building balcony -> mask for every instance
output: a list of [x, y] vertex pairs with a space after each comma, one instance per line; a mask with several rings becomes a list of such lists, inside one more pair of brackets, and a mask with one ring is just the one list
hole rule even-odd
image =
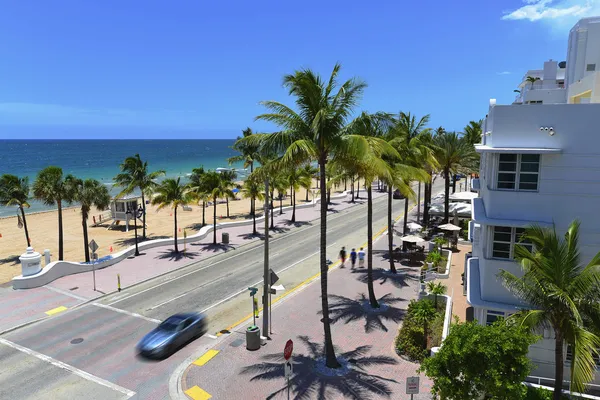
[[[467, 289], [467, 302], [474, 307], [481, 309], [488, 309], [508, 312], [513, 313], [517, 312], [524, 307], [522, 304], [518, 304], [518, 300], [504, 289], [508, 295], [504, 298], [508, 301], [506, 302], [486, 300], [482, 297], [482, 293], [488, 297], [487, 291], [490, 287], [490, 285], [483, 285], [483, 291], [482, 288], [482, 277], [480, 265], [480, 259], [476, 257], [472, 257], [467, 262], [467, 271], [466, 275]], [[496, 281], [495, 286], [503, 289], [503, 288], [500, 282]], [[517, 304], [511, 304], [511, 301], [515, 303]]]

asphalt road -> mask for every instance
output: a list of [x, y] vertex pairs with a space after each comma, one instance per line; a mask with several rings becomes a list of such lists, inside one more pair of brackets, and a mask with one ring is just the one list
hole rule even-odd
[[[167, 359], [159, 362], [152, 362], [135, 355], [134, 347], [138, 340], [161, 320], [176, 312], [189, 311], [206, 311], [213, 331], [225, 328], [248, 314], [251, 309], [246, 288], [262, 280], [263, 264], [263, 245], [256, 243], [199, 262], [131, 288], [0, 337], [0, 399], [51, 398], [55, 399], [126, 398], [168, 398], [169, 378], [179, 365], [203, 346], [210, 346], [211, 336], [205, 335]], [[270, 263], [287, 289], [318, 273], [319, 220], [277, 236], [270, 241]], [[344, 210], [328, 217], [328, 258], [335, 260], [341, 246], [356, 247], [366, 242], [366, 204]], [[373, 229], [376, 233], [387, 225], [387, 198], [383, 196], [373, 202]], [[404, 201], [394, 200], [394, 217], [403, 214]], [[434, 186], [434, 194], [442, 189], [442, 180], [438, 179]]]

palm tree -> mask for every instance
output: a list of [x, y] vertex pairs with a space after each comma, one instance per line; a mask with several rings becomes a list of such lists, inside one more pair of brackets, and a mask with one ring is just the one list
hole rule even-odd
[[[243, 168], [250, 168], [250, 173], [254, 172], [254, 164], [257, 160], [259, 156], [259, 146], [254, 143], [239, 140], [239, 136], [232, 148], [241, 154], [228, 159], [229, 164], [232, 165], [238, 162], [243, 162]], [[243, 136], [244, 138], [253, 135], [253, 130], [249, 127], [242, 131]], [[255, 212], [255, 199], [251, 199], [251, 213], [254, 214]]]
[[427, 290], [429, 293], [434, 295], [434, 305], [436, 310], [437, 310], [438, 304], [438, 296], [443, 295], [446, 293], [447, 289], [446, 285], [445, 287], [441, 282], [434, 283], [436, 282], [431, 281], [427, 283]]
[[317, 161], [319, 166], [319, 176], [321, 191], [320, 259], [321, 281], [321, 296], [325, 345], [324, 346], [326, 365], [330, 368], [341, 367], [335, 355], [331, 333], [327, 292], [328, 283], [327, 278], [328, 269], [326, 249], [327, 245], [327, 197], [325, 175], [326, 164], [340, 155], [361, 159], [363, 145], [357, 145], [357, 136], [348, 134], [347, 126], [354, 108], [366, 85], [355, 79], [347, 80], [338, 87], [337, 77], [341, 66], [336, 64], [329, 79], [325, 81], [309, 68], [284, 77], [283, 83], [295, 100], [298, 112], [280, 102], [272, 101], [261, 102], [271, 111], [256, 118], [272, 122], [282, 128], [277, 133], [258, 135], [256, 142], [278, 154], [283, 154], [281, 160], [288, 165], [301, 165], [308, 162]]
[[483, 120], [481, 119], [477, 121], [470, 121], [468, 125], [464, 129], [464, 138], [472, 145], [476, 144], [481, 143], [482, 135], [482, 130]]
[[309, 203], [309, 192], [312, 188], [312, 181], [318, 172], [318, 168], [314, 167], [309, 163], [306, 163], [301, 171], [301, 173], [307, 178], [304, 182], [309, 184], [306, 186], [302, 185], [302, 186], [306, 191], [306, 196], [305, 201]]
[[90, 261], [88, 233], [87, 221], [92, 206], [95, 206], [98, 210], [103, 211], [109, 207], [111, 201], [111, 197], [107, 187], [95, 179], [90, 179], [82, 180], [70, 175], [65, 178], [65, 183], [69, 188], [69, 192], [73, 193], [73, 200], [80, 203], [82, 220], [83, 240], [85, 259], [85, 263]]
[[208, 196], [208, 190], [206, 186], [205, 177], [205, 171], [202, 165], [200, 168], [194, 168], [190, 176], [188, 185], [188, 189], [193, 198], [197, 201], [202, 201], [202, 228], [206, 225], [205, 221], [205, 217], [206, 203]]
[[600, 309], [598, 305], [598, 290], [600, 283], [600, 253], [596, 254], [586, 266], [580, 264], [581, 257], [578, 246], [580, 222], [576, 219], [569, 226], [563, 239], [558, 236], [555, 228], [544, 228], [537, 226], [526, 228], [519, 243], [532, 243], [533, 251], [521, 244], [515, 245], [515, 260], [520, 263], [524, 275], [520, 277], [501, 269], [498, 275], [507, 289], [529, 306], [530, 310], [524, 310], [511, 317], [534, 331], [549, 327], [555, 332], [555, 375], [554, 400], [560, 399], [564, 374], [563, 356], [564, 342], [573, 347], [573, 356], [571, 378], [573, 391], [584, 392], [585, 384], [593, 379], [595, 368], [594, 354], [597, 357], [600, 344], [600, 339], [597, 334], [600, 324]]
[[[264, 187], [257, 176], [251, 174], [244, 182], [241, 190], [243, 198], [248, 198], [252, 201], [260, 200], [259, 201], [264, 200]], [[251, 210], [253, 221], [253, 234], [256, 235], [258, 234], [256, 227], [256, 212]]]
[[436, 317], [437, 313], [431, 301], [425, 299], [412, 303], [413, 313], [413, 317], [417, 323], [421, 323], [423, 327], [424, 337], [423, 349], [426, 350], [428, 342], [428, 327], [430, 322]]
[[33, 193], [35, 198], [47, 205], [57, 205], [58, 209], [58, 243], [59, 249], [58, 260], [63, 260], [64, 253], [63, 248], [63, 226], [62, 209], [63, 203], [72, 203], [72, 194], [67, 186], [63, 177], [63, 170], [59, 167], [53, 166], [49, 166], [39, 172], [33, 185]]
[[170, 206], [174, 211], [173, 213], [174, 217], [174, 249], [175, 253], [179, 252], [178, 248], [177, 237], [178, 228], [177, 227], [177, 210], [179, 206], [189, 204], [193, 198], [186, 185], [181, 183], [181, 179], [179, 176], [176, 180], [171, 178], [163, 180], [155, 189], [155, 195], [152, 200], [152, 205], [158, 205], [157, 211]]
[[0, 177], [0, 205], [5, 206], [17, 206], [21, 214], [28, 248], [31, 242], [29, 235], [25, 213], [24, 209], [30, 207], [29, 200], [29, 195], [30, 191], [29, 184], [29, 177], [20, 178], [14, 175], [5, 174]]
[[223, 198], [233, 198], [235, 195], [224, 179], [223, 181], [221, 174], [215, 171], [207, 171], [205, 174], [205, 178], [206, 188], [213, 203], [213, 244], [217, 245], [217, 211], [217, 200]]
[[473, 147], [468, 141], [460, 138], [456, 132], [444, 132], [444, 134], [434, 137], [434, 143], [436, 147], [435, 152], [435, 157], [444, 175], [445, 181], [444, 212], [444, 223], [447, 223], [449, 219], [449, 206], [450, 180], [453, 174], [458, 172], [462, 167], [473, 163], [477, 156]]
[[535, 82], [540, 80], [540, 78], [538, 77], [527, 76], [526, 81], [530, 83], [531, 83], [531, 89], [533, 89], [533, 86]]
[[[223, 181], [223, 186], [228, 188], [233, 189], [235, 185], [235, 180], [237, 179], [237, 175], [235, 171], [230, 171], [226, 170], [220, 172], [221, 178]], [[235, 193], [232, 192], [232, 197], [228, 196], [225, 197], [226, 201], [226, 215], [228, 219], [230, 217], [229, 206], [229, 199], [235, 199]]]
[[292, 206], [292, 211], [291, 222], [295, 222], [296, 200], [296, 191], [301, 187], [310, 188], [312, 180], [305, 172], [305, 170], [293, 167], [291, 168], [287, 168], [284, 172], [283, 179], [290, 189], [290, 198]]
[[159, 170], [152, 172], [148, 172], [148, 163], [142, 161], [139, 154], [135, 154], [135, 156], [127, 157], [120, 166], [121, 173], [114, 177], [115, 186], [122, 187], [122, 191], [116, 196], [119, 197], [132, 193], [136, 188], [140, 190], [143, 210], [142, 222], [143, 228], [142, 236], [144, 241], [146, 238], [146, 206], [145, 195], [149, 195], [159, 184], [155, 181], [160, 177], [166, 175], [165, 170]]

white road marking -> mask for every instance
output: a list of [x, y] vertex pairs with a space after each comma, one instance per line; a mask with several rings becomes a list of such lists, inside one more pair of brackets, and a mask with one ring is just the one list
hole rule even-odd
[[124, 310], [113, 307], [109, 306], [111, 305], [106, 305], [98, 303], [91, 303], [92, 305], [103, 308], [107, 309], [127, 315], [134, 317], [143, 319], [150, 322], [156, 323], [160, 323], [161, 321], [156, 319], [150, 318], [139, 314]]
[[47, 285], [46, 286], [42, 286], [50, 290], [60, 294], [64, 295], [83, 301], [89, 301], [90, 299], [82, 297], [72, 293]]
[[217, 336], [216, 336], [209, 334], [204, 335], [212, 339], [217, 339]]
[[53, 358], [2, 338], [0, 338], [0, 343], [27, 354], [60, 368], [71, 372], [78, 376], [90, 381], [101, 385], [124, 394], [128, 398], [133, 397], [136, 393], [113, 383], [79, 369]]

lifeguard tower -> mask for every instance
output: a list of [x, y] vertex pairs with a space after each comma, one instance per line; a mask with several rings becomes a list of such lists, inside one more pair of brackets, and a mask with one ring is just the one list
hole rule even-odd
[[[141, 196], [137, 195], [128, 195], [118, 198], [112, 198], [110, 206], [111, 214], [113, 221], [107, 229], [110, 229], [124, 221], [126, 228], [126, 232], [130, 231], [129, 230], [129, 222], [133, 219], [135, 214], [135, 210], [137, 210], [139, 205], [141, 205]], [[133, 215], [126, 213], [128, 209], [133, 211], [134, 213]]]

